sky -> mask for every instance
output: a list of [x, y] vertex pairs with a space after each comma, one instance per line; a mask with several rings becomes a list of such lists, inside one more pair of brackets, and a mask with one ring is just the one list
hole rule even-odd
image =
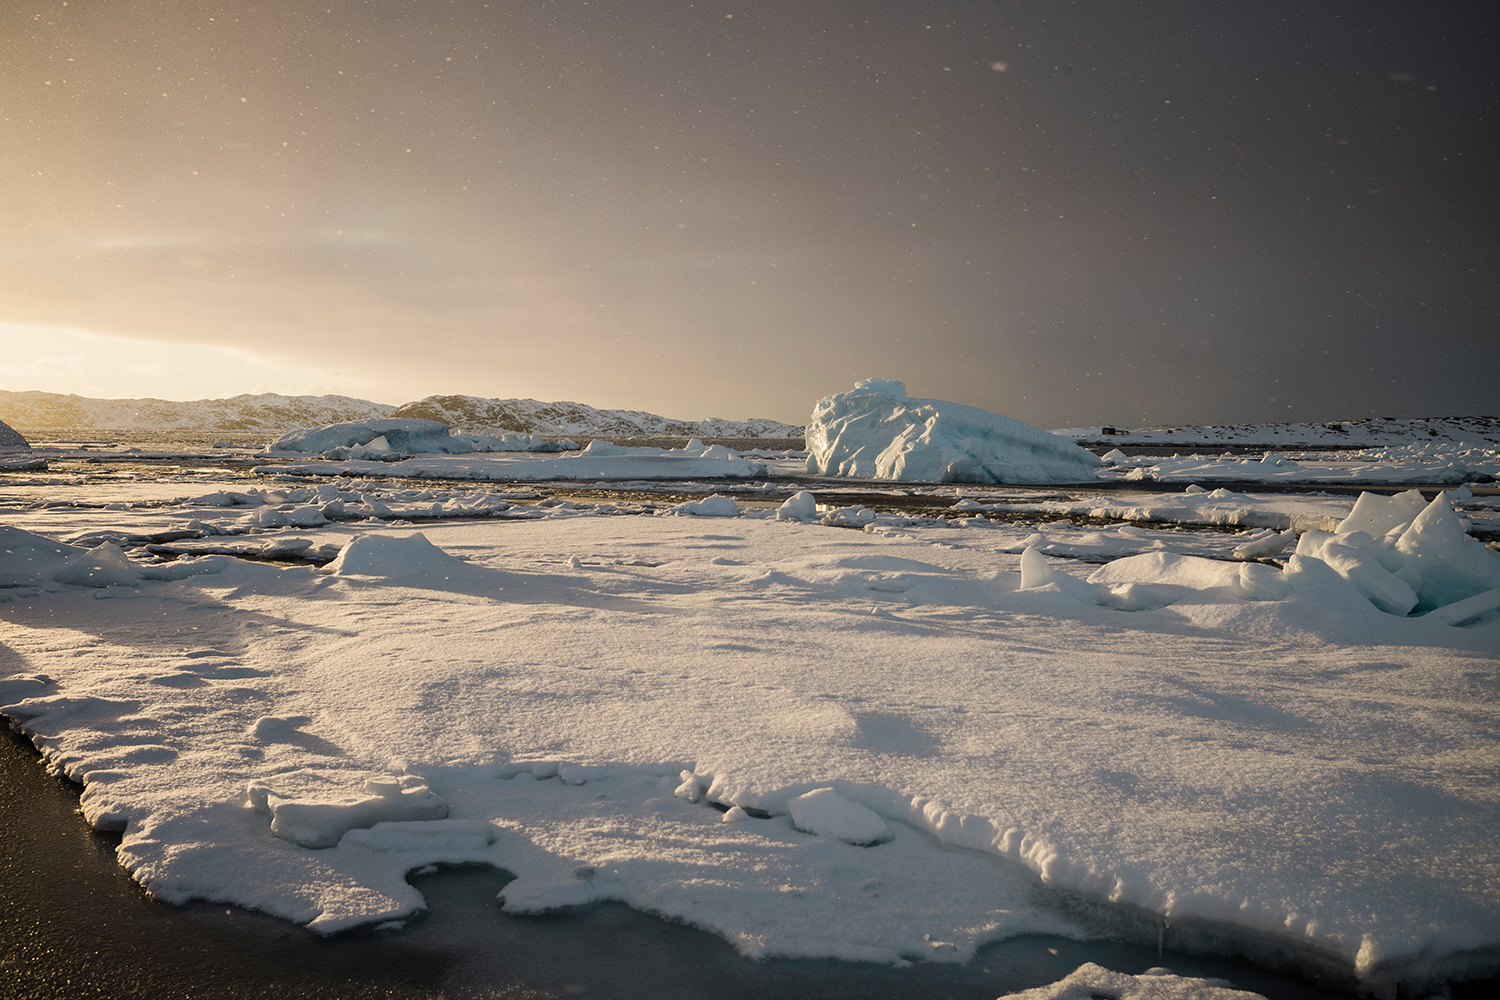
[[190, 399], [249, 392], [338, 393], [395, 404], [438, 393], [568, 400], [689, 419], [765, 417], [803, 423], [816, 400], [866, 377], [903, 378], [912, 396], [953, 400], [1047, 427], [1500, 414], [1500, 218], [1494, 193], [1500, 11], [1493, 3], [1117, 2], [681, 2], [493, 0], [8, 0], [0, 19], [0, 389]]

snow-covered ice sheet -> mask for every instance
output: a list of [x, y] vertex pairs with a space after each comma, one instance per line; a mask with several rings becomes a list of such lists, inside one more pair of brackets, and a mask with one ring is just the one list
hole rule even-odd
[[1023, 511], [1125, 521], [1205, 525], [1214, 526], [1331, 531], [1351, 511], [1355, 498], [1343, 496], [1315, 496], [1303, 494], [1237, 492], [1223, 487], [1211, 489], [1190, 489], [1176, 492], [1146, 491], [1077, 492], [1067, 499], [1046, 499], [1035, 501], [1022, 497], [993, 500], [982, 498], [972, 501], [980, 509]]
[[347, 475], [376, 477], [470, 479], [505, 481], [532, 481], [623, 480], [741, 478], [767, 475], [767, 463], [745, 459], [721, 445], [707, 446], [696, 440], [683, 449], [631, 448], [616, 446], [600, 440], [581, 451], [542, 460], [526, 454], [424, 455], [391, 462], [353, 459], [337, 461], [292, 462], [258, 468], [256, 472], [326, 476]]
[[1143, 456], [1132, 458], [1116, 451], [1104, 455], [1105, 466], [1097, 471], [1100, 479], [1175, 482], [1249, 482], [1288, 483], [1453, 485], [1500, 478], [1500, 450], [1492, 446], [1470, 446], [1433, 442], [1359, 452], [1326, 452], [1307, 455], [1268, 451], [1258, 458], [1238, 456]]
[[[1026, 931], [1083, 932], [1052, 905], [1054, 888], [1137, 906], [1177, 922], [1206, 919], [1307, 950], [1380, 986], [1432, 973], [1446, 957], [1500, 944], [1499, 741], [1500, 605], [1483, 586], [1497, 556], [1468, 541], [1439, 502], [1341, 510], [1350, 530], [1310, 538], [1284, 569], [1227, 559], [1244, 535], [927, 521], [879, 515], [856, 532], [766, 510], [716, 517], [605, 517], [581, 508], [535, 508], [535, 519], [395, 526], [375, 520], [308, 529], [306, 538], [359, 542], [320, 570], [251, 564], [218, 556], [147, 565], [100, 544], [83, 553], [10, 533], [14, 584], [0, 610], [7, 662], [0, 704], [33, 735], [53, 767], [84, 784], [89, 821], [125, 830], [120, 859], [160, 898], [233, 900], [328, 930], [399, 916], [422, 906], [404, 873], [435, 861], [487, 861], [517, 872], [505, 905], [520, 912], [614, 898], [719, 931], [746, 953], [962, 961], [982, 942]], [[91, 535], [93, 518], [221, 516], [277, 509], [262, 502], [151, 511], [27, 510], [11, 522], [59, 541]], [[1383, 610], [1364, 589], [1380, 556], [1417, 593], [1434, 580], [1436, 612], [1411, 618]], [[385, 822], [383, 798], [440, 799], [447, 818]], [[1470, 567], [1462, 587], [1423, 562]], [[799, 823], [797, 801], [819, 805]]]

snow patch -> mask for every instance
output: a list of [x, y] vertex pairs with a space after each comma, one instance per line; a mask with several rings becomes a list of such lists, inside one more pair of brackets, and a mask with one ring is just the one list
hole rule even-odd
[[819, 836], [832, 837], [850, 844], [864, 846], [885, 842], [893, 836], [890, 827], [872, 809], [842, 797], [831, 786], [812, 790], [789, 800], [788, 807], [794, 824], [799, 830]]

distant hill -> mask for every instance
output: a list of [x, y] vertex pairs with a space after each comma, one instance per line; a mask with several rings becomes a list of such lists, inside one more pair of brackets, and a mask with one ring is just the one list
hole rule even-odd
[[459, 395], [435, 395], [397, 407], [392, 416], [439, 420], [471, 433], [495, 435], [503, 431], [524, 432], [548, 436], [589, 435], [620, 437], [802, 438], [803, 427], [760, 418], [737, 421], [715, 418], [699, 421], [676, 420], [641, 411], [601, 409], [573, 402], [545, 402], [529, 399], [493, 399]]
[[440, 420], [468, 433], [487, 434], [516, 430], [546, 436], [772, 438], [801, 438], [803, 428], [766, 419], [681, 421], [639, 411], [607, 410], [571, 402], [544, 402], [527, 399], [493, 399], [456, 395], [431, 396], [399, 407], [336, 395], [309, 396], [241, 395], [225, 399], [174, 401], [155, 399], [100, 399], [35, 391], [17, 392], [0, 390], [0, 420], [28, 436], [85, 431], [153, 437], [173, 433], [264, 437], [267, 441], [290, 431], [343, 422], [396, 416]]
[[396, 407], [338, 395], [288, 396], [276, 394], [240, 395], [224, 399], [177, 401], [154, 399], [100, 399], [35, 391], [16, 392], [0, 391], [0, 420], [28, 435], [66, 430], [149, 433], [170, 432], [222, 432], [274, 436], [300, 428], [390, 415]]
[[1052, 432], [1086, 445], [1175, 445], [1188, 446], [1221, 445], [1248, 448], [1320, 447], [1349, 448], [1381, 447], [1408, 444], [1419, 441], [1500, 445], [1500, 417], [1477, 416], [1409, 418], [1377, 417], [1319, 423], [1268, 423], [1215, 426], [1182, 425], [1138, 430], [1106, 426], [1058, 429]]

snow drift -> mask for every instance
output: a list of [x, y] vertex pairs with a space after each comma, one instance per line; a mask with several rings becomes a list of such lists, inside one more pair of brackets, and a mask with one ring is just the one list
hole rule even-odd
[[902, 381], [868, 378], [857, 383], [852, 391], [823, 397], [816, 405], [805, 434], [808, 448], [807, 471], [812, 474], [929, 482], [1005, 483], [1078, 482], [1091, 480], [1101, 460], [1072, 442], [1013, 419], [957, 403], [908, 397]]

